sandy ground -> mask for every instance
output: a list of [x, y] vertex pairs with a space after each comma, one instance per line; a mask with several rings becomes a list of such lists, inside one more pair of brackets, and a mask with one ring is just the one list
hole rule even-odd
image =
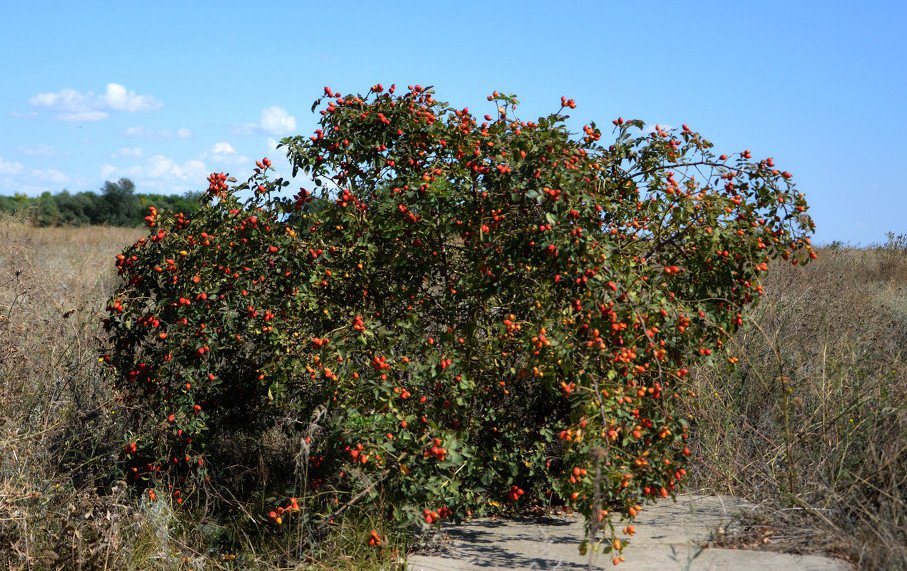
[[[745, 504], [741, 500], [730, 497], [683, 495], [674, 503], [669, 500], [646, 508], [635, 521], [637, 533], [624, 551], [625, 562], [616, 567], [622, 570], [663, 570], [682, 569], [705, 570], [776, 570], [835, 571], [851, 569], [846, 562], [826, 557], [785, 554], [776, 552], [721, 549], [704, 549], [700, 546], [714, 530], [727, 524]], [[508, 569], [561, 570], [565, 571], [614, 568], [608, 555], [593, 553], [581, 557], [577, 547], [583, 536], [582, 518], [577, 517], [516, 520], [485, 519], [468, 522], [448, 530], [450, 538], [442, 554], [410, 556], [409, 561], [411, 571], [451, 571]]]

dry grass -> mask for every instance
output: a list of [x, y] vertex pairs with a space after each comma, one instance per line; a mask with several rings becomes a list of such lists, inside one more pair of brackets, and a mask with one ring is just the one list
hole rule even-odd
[[894, 240], [886, 246], [869, 249], [825, 249], [818, 261], [804, 268], [776, 265], [767, 285], [765, 300], [749, 317], [749, 322], [730, 346], [740, 361], [736, 367], [721, 365], [699, 370], [693, 381], [698, 394], [696, 431], [697, 483], [706, 490], [745, 496], [763, 508], [741, 526], [733, 541], [786, 549], [835, 551], [861, 568], [882, 569], [907, 568], [907, 356], [907, 250]]
[[121, 487], [114, 482], [112, 464], [118, 439], [115, 422], [110, 416], [112, 396], [99, 371], [95, 339], [102, 306], [113, 281], [111, 252], [134, 238], [135, 230], [95, 229], [91, 231], [57, 228], [34, 229], [7, 217], [0, 221], [0, 566], [7, 568], [102, 567], [123, 562], [116, 560], [132, 524]]
[[[895, 241], [885, 249], [821, 251], [820, 260], [804, 269], [777, 266], [767, 285], [767, 296], [730, 348], [741, 360], [735, 368], [722, 365], [699, 370], [694, 380], [698, 464], [694, 484], [706, 491], [743, 495], [763, 508], [721, 541], [781, 548], [836, 551], [865, 568], [907, 568], [907, 371], [903, 348], [907, 339], [907, 251]], [[114, 284], [113, 255], [140, 234], [138, 230], [107, 228], [35, 228], [4, 218], [0, 222], [0, 569], [191, 569], [388, 568], [393, 559], [367, 548], [361, 538], [382, 525], [366, 512], [347, 518], [300, 563], [289, 545], [299, 545], [301, 530], [286, 529], [284, 535], [258, 535], [219, 526], [202, 515], [174, 509], [166, 502], [135, 498], [118, 479], [116, 461], [126, 432], [115, 413], [117, 403], [96, 357], [103, 305]]]

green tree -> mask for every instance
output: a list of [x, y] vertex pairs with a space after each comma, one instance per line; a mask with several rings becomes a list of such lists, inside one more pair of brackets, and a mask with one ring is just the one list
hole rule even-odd
[[55, 195], [55, 197], [60, 215], [60, 223], [65, 224], [79, 226], [92, 223], [92, 216], [95, 205], [93, 203], [96, 197], [83, 193], [71, 194], [65, 190]]
[[150, 206], [155, 206], [162, 210], [192, 214], [200, 208], [201, 193], [188, 192], [182, 195], [136, 194], [134, 184], [130, 179], [124, 178], [116, 182], [106, 181], [101, 190], [101, 194], [89, 191], [72, 194], [66, 189], [54, 195], [47, 191], [38, 197], [30, 197], [21, 193], [13, 196], [0, 196], [0, 210], [13, 213], [29, 211], [33, 223], [40, 225], [65, 225], [101, 224], [121, 226], [141, 226]]
[[135, 185], [129, 178], [122, 178], [116, 182], [106, 181], [101, 189], [101, 201], [104, 206], [101, 210], [101, 216], [98, 222], [118, 226], [125, 226], [134, 225], [141, 217], [141, 210], [139, 201], [135, 193]]
[[22, 193], [17, 193], [12, 196], [0, 196], [0, 211], [14, 213], [22, 211], [28, 208], [35, 200]]
[[55, 226], [61, 224], [61, 214], [57, 204], [56, 197], [46, 190], [39, 196], [35, 202], [32, 217], [36, 224], [42, 226]]

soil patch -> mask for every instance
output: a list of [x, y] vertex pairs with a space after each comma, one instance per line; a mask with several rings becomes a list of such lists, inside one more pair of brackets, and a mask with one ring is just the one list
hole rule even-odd
[[[804, 555], [762, 551], [705, 547], [715, 532], [728, 526], [747, 505], [742, 499], [725, 496], [682, 495], [674, 502], [668, 500], [645, 508], [635, 523], [637, 532], [624, 552], [626, 561], [617, 568], [629, 570], [702, 569], [836, 571], [851, 569], [850, 565], [841, 560], [815, 555]], [[583, 536], [583, 524], [581, 516], [564, 516], [539, 519], [506, 520], [502, 519], [477, 519], [449, 529], [444, 551], [439, 554], [410, 556], [409, 561], [411, 571], [455, 571], [509, 569], [558, 570], [564, 571], [613, 568], [610, 557], [599, 553], [579, 554], [578, 546]]]

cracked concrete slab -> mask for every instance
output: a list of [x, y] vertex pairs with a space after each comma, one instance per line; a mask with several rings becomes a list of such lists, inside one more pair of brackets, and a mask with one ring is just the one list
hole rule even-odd
[[[727, 524], [746, 504], [738, 498], [723, 496], [680, 495], [676, 503], [669, 500], [645, 508], [634, 523], [637, 532], [624, 551], [626, 561], [617, 568], [628, 571], [684, 569], [699, 570], [766, 570], [839, 571], [851, 569], [846, 562], [822, 556], [785, 554], [776, 552], [721, 549], [702, 549], [702, 545], [714, 530]], [[561, 516], [540, 519], [505, 520], [501, 519], [478, 519], [447, 529], [450, 539], [444, 553], [436, 555], [413, 555], [408, 560], [411, 571], [457, 571], [513, 569], [574, 571], [614, 567], [609, 556], [597, 553], [579, 555], [578, 546], [583, 536], [583, 522], [579, 516]]]

